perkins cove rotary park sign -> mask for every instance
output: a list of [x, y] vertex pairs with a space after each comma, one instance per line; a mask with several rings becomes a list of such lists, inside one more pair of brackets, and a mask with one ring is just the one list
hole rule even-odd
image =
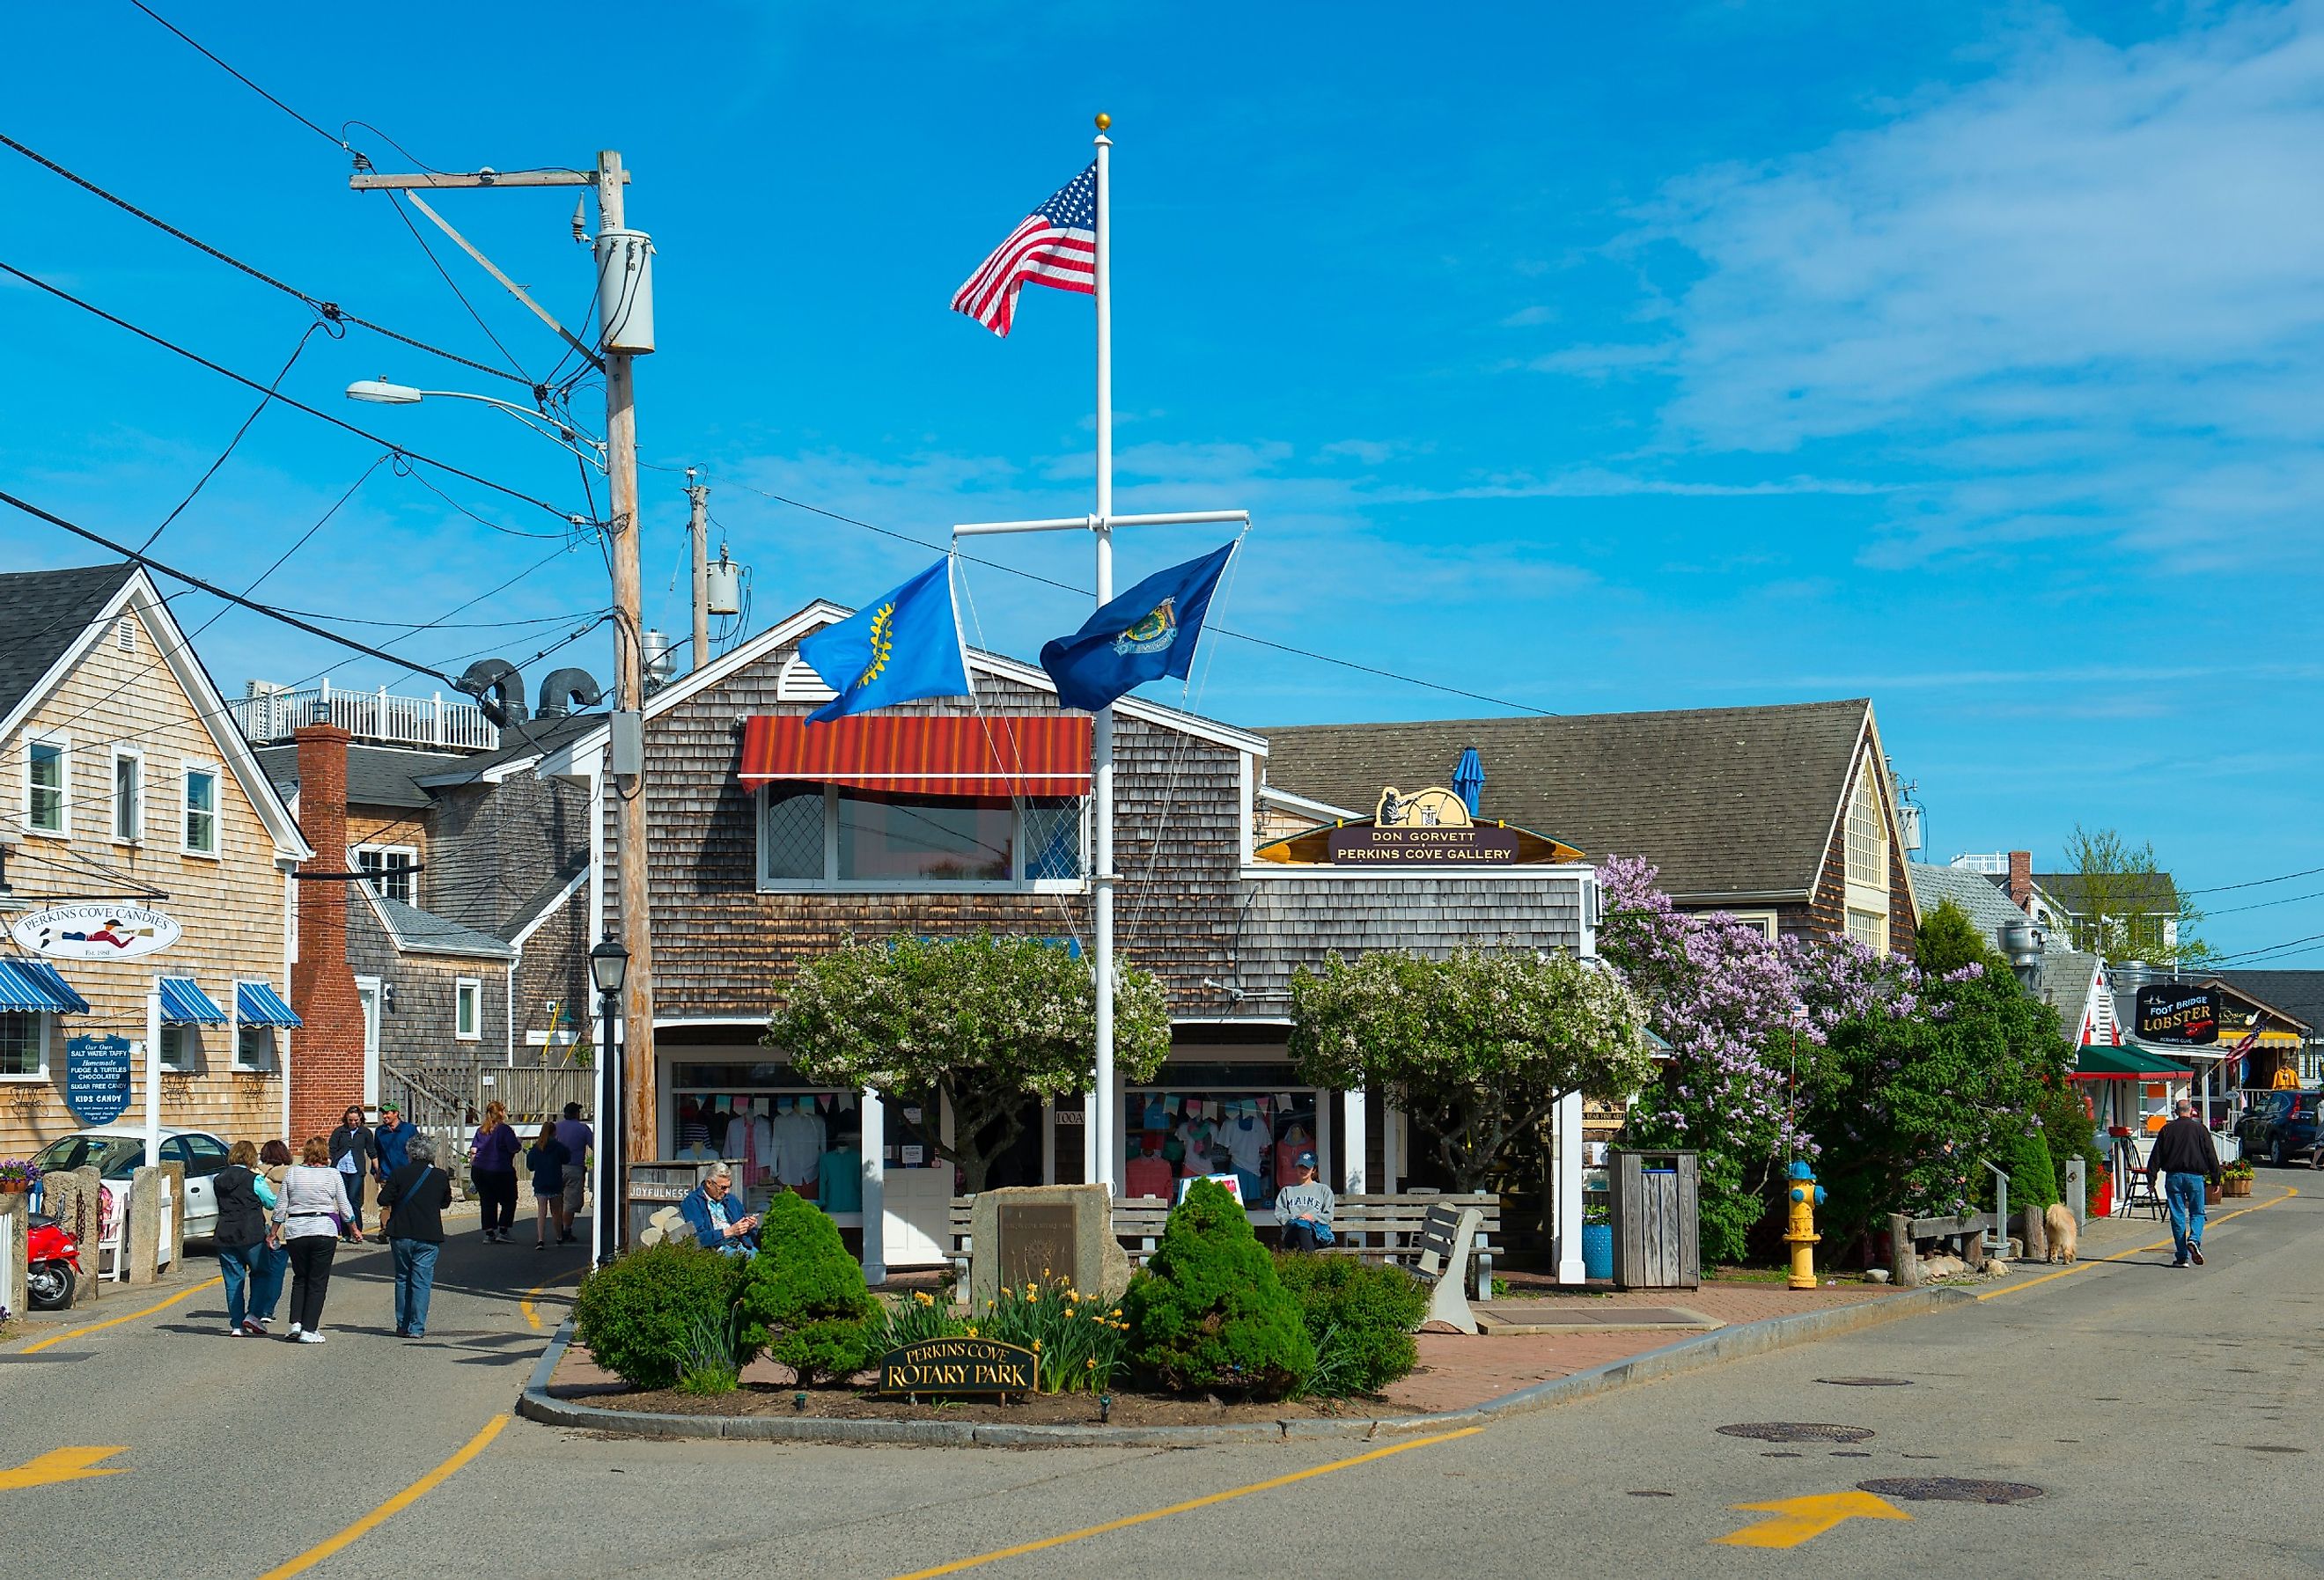
[[42, 956], [62, 959], [112, 960], [134, 958], [164, 950], [180, 939], [182, 929], [175, 919], [159, 910], [124, 902], [72, 903], [29, 913], [14, 921], [9, 932], [19, 947]]

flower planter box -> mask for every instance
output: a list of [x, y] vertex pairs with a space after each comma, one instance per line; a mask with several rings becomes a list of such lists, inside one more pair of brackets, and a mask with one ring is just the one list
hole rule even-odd
[[2229, 1197], [2246, 1197], [2251, 1195], [2253, 1180], [2250, 1177], [2237, 1177], [2230, 1176], [2224, 1181], [2223, 1195]]

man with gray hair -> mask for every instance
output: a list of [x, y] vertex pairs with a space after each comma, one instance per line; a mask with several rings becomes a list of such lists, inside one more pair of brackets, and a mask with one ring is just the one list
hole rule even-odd
[[729, 1197], [734, 1182], [730, 1166], [724, 1161], [709, 1165], [702, 1184], [679, 1203], [680, 1214], [700, 1245], [729, 1254], [750, 1256], [755, 1249], [754, 1233], [761, 1222], [757, 1215], [740, 1216], [735, 1210], [738, 1205]]
[[2201, 1243], [2206, 1215], [2206, 1186], [2221, 1181], [2222, 1172], [2209, 1131], [2195, 1114], [2195, 1104], [2183, 1096], [2176, 1102], [2176, 1116], [2159, 1131], [2145, 1169], [2151, 1178], [2160, 1175], [2164, 1180], [2173, 1234], [2174, 1258], [2172, 1266], [2204, 1265]]
[[413, 1132], [405, 1148], [405, 1162], [383, 1181], [378, 1200], [383, 1229], [390, 1243], [394, 1275], [394, 1319], [397, 1336], [417, 1339], [424, 1336], [435, 1270], [444, 1237], [441, 1212], [452, 1203], [451, 1176], [437, 1165], [435, 1144], [429, 1137]]

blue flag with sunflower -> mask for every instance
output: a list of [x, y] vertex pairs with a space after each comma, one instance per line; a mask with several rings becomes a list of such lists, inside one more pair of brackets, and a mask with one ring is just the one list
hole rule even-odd
[[1189, 674], [1196, 642], [1217, 584], [1236, 546], [1232, 541], [1208, 555], [1154, 574], [1102, 607], [1075, 634], [1050, 641], [1042, 650], [1039, 661], [1056, 685], [1062, 705], [1095, 713], [1143, 682], [1166, 676], [1184, 679]]
[[839, 695], [808, 716], [808, 722], [824, 722], [918, 698], [967, 695], [969, 689], [952, 595], [948, 559], [941, 560], [846, 619], [801, 641], [798, 654]]

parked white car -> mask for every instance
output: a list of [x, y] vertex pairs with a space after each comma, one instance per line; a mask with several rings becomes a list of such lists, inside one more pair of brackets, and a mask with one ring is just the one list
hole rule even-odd
[[[185, 1173], [184, 1232], [187, 1238], [208, 1238], [215, 1233], [217, 1212], [213, 1176], [228, 1162], [228, 1144], [212, 1133], [163, 1126], [161, 1132], [162, 1162], [182, 1162]], [[125, 1187], [135, 1169], [144, 1165], [145, 1130], [119, 1125], [69, 1133], [42, 1149], [32, 1160], [43, 1171], [96, 1167], [105, 1182]]]

